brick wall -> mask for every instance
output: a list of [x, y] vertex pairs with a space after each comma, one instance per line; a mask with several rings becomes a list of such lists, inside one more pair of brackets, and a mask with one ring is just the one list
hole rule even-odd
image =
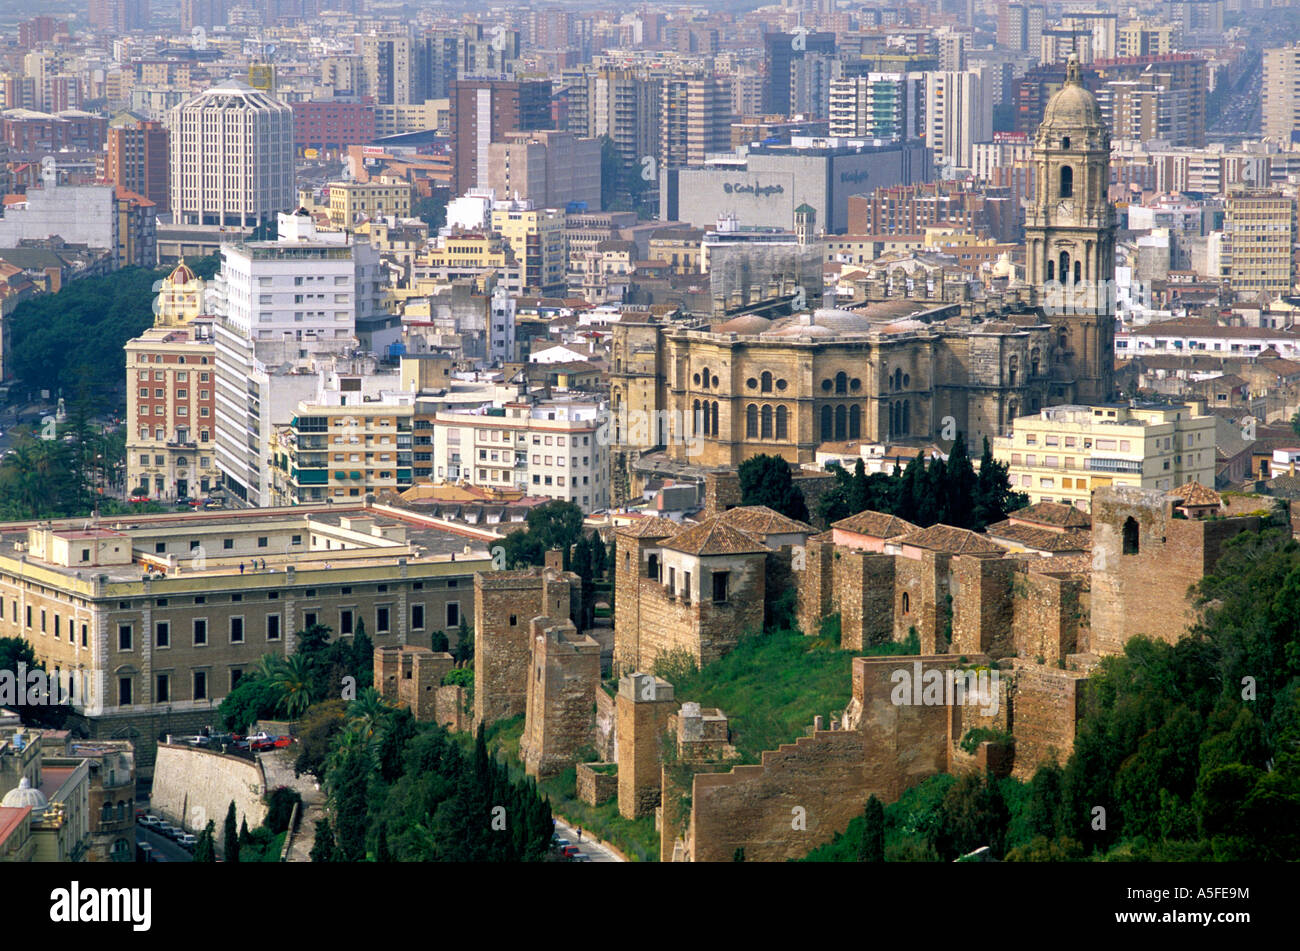
[[624, 818], [632, 819], [651, 814], [660, 802], [661, 780], [661, 746], [669, 718], [677, 709], [673, 687], [665, 680], [638, 672], [621, 678], [615, 704], [617, 723], [619, 773], [618, 778], [619, 811]]
[[804, 547], [804, 569], [795, 573], [796, 593], [796, 622], [799, 629], [805, 636], [816, 636], [820, 631], [822, 619], [838, 610], [835, 594], [834, 571], [836, 549], [827, 537], [813, 536], [808, 539]]
[[574, 762], [579, 751], [590, 743], [594, 724], [595, 696], [600, 679], [599, 645], [592, 638], [581, 635], [568, 619], [537, 617], [530, 622], [532, 654], [526, 681], [526, 722], [520, 745], [520, 756], [529, 775], [543, 778], [560, 773]]
[[487, 724], [525, 712], [527, 693], [527, 675], [531, 658], [529, 624], [534, 617], [545, 616], [562, 619], [570, 617], [572, 606], [579, 598], [580, 579], [572, 573], [561, 573], [548, 569], [535, 568], [522, 571], [501, 571], [476, 574], [474, 595], [475, 673], [474, 722]]
[[591, 806], [597, 806], [617, 795], [619, 783], [617, 771], [602, 771], [592, 767], [603, 764], [578, 764], [576, 768], [576, 793], [579, 800]]
[[1017, 664], [1010, 694], [1010, 726], [1016, 740], [1014, 777], [1026, 780], [1030, 779], [1037, 767], [1054, 757], [1062, 766], [1072, 752], [1077, 722], [1083, 711], [1085, 673], [1029, 664]]
[[903, 641], [913, 626], [917, 629], [922, 654], [938, 653], [946, 649], [947, 644], [939, 643], [949, 607], [946, 600], [949, 589], [951, 555], [926, 551], [917, 559], [898, 556], [895, 560], [894, 640]]
[[837, 549], [834, 560], [834, 602], [841, 616], [841, 644], [845, 649], [860, 650], [893, 639], [895, 634], [894, 614], [896, 573], [894, 556]]
[[[1172, 518], [1170, 505], [1159, 492], [1123, 487], [1099, 488], [1093, 496], [1093, 565], [1090, 650], [1095, 654], [1118, 653], [1129, 638], [1141, 634], [1173, 643], [1184, 636], [1196, 619], [1188, 591], [1216, 563], [1226, 540], [1243, 531], [1259, 531], [1261, 519], [1251, 516], [1203, 521]], [[1124, 554], [1124, 532], [1129, 520], [1137, 528], [1137, 553]]]
[[1007, 643], [1012, 620], [1011, 579], [1016, 566], [1015, 562], [1006, 559], [957, 556], [952, 559], [953, 635], [951, 651], [958, 654], [990, 653], [998, 640]]
[[887, 803], [895, 801], [906, 789], [948, 768], [949, 709], [945, 706], [898, 705], [893, 702], [893, 672], [919, 659], [924, 670], [952, 668], [954, 661], [943, 656], [853, 659], [853, 729], [818, 730], [763, 756], [761, 765], [739, 766], [727, 773], [698, 773], [693, 780], [690, 856], [693, 861], [731, 861], [736, 848], [743, 848], [749, 861], [779, 861], [800, 857], [845, 829], [873, 793]]
[[1061, 575], [1033, 572], [1018, 572], [1013, 582], [1014, 606], [1013, 632], [1015, 655], [1028, 661], [1042, 657], [1045, 663], [1055, 665], [1058, 660], [1078, 651], [1080, 643], [1087, 638], [1085, 594], [1089, 579], [1075, 575]]

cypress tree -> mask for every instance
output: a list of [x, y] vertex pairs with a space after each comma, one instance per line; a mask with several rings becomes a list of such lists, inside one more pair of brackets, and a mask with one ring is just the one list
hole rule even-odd
[[224, 853], [227, 862], [239, 862], [240, 844], [238, 836], [235, 803], [231, 801], [224, 821], [223, 840]]
[[864, 812], [864, 824], [857, 857], [859, 862], [884, 862], [884, 819], [883, 806], [879, 799], [873, 794], [867, 801]]
[[310, 853], [310, 861], [315, 862], [335, 862], [335, 843], [333, 833], [329, 821], [323, 819], [316, 822], [316, 832], [313, 846]]
[[216, 863], [215, 844], [215, 823], [210, 819], [198, 837], [194, 853], [193, 861], [197, 863]]

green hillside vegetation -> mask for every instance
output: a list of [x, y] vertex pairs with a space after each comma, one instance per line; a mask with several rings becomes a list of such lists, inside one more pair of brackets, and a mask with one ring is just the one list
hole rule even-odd
[[785, 629], [742, 639], [738, 647], [719, 660], [698, 670], [686, 656], [669, 653], [655, 665], [654, 673], [672, 682], [678, 701], [696, 701], [706, 708], [718, 708], [728, 717], [731, 741], [741, 755], [741, 763], [759, 763], [762, 752], [790, 743], [806, 733], [816, 715], [829, 716], [844, 709], [851, 697], [851, 659], [856, 656], [881, 656], [919, 653], [919, 643], [887, 643], [859, 653], [839, 648], [839, 617], [831, 616], [823, 626], [822, 635], [811, 639], [794, 630]]

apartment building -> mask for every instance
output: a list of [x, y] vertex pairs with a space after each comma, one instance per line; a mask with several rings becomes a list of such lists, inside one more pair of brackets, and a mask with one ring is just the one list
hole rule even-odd
[[522, 294], [544, 296], [564, 294], [566, 282], [567, 248], [565, 238], [565, 216], [563, 211], [555, 208], [538, 208], [528, 201], [495, 202], [491, 215], [491, 227], [505, 242], [522, 268], [523, 278]]
[[1213, 487], [1215, 474], [1215, 415], [1206, 412], [1203, 404], [1137, 404], [1057, 405], [1013, 420], [1011, 435], [993, 439], [994, 458], [1008, 465], [1011, 488], [1029, 495], [1031, 503], [1054, 501], [1089, 509], [1092, 490], [1114, 484], [1166, 491], [1193, 481]]
[[326, 187], [330, 221], [334, 226], [350, 229], [363, 222], [388, 217], [406, 218], [411, 215], [412, 186], [408, 182], [386, 176], [366, 182], [331, 182]]
[[566, 131], [539, 131], [507, 133], [503, 141], [490, 143], [488, 185], [497, 195], [531, 201], [539, 207], [565, 208], [569, 203], [581, 203], [593, 211], [601, 208], [601, 181], [600, 142], [594, 138], [580, 138]]
[[125, 189], [143, 196], [154, 203], [158, 213], [166, 213], [169, 209], [169, 147], [168, 132], [160, 122], [142, 119], [109, 126], [107, 132], [107, 144], [104, 167], [104, 179]]
[[1237, 294], [1271, 298], [1290, 293], [1294, 280], [1293, 248], [1296, 237], [1296, 212], [1294, 198], [1280, 192], [1251, 189], [1234, 189], [1225, 200], [1223, 266], [1231, 288]]
[[502, 405], [435, 412], [431, 419], [433, 470], [435, 481], [462, 481], [482, 487], [525, 490], [528, 494], [574, 502], [586, 512], [601, 511], [609, 506], [607, 438], [601, 435], [605, 404], [591, 400], [520, 400]]
[[983, 74], [977, 71], [949, 72], [926, 72], [925, 109], [925, 136], [927, 144], [933, 151], [936, 166], [969, 169], [972, 163], [972, 148], [974, 143], [987, 141], [991, 138], [993, 105], [991, 83], [986, 83]]
[[137, 738], [137, 766], [147, 769], [153, 762], [154, 738], [161, 734], [193, 732], [214, 722], [221, 699], [268, 653], [286, 656], [296, 650], [296, 633], [320, 622], [340, 637], [352, 636], [360, 619], [376, 645], [428, 645], [431, 632], [444, 629], [452, 640], [472, 606], [474, 572], [490, 569], [489, 547], [495, 536], [469, 528], [449, 530], [407, 511], [362, 502], [246, 512], [204, 512], [45, 522], [0, 524], [0, 635], [22, 638], [71, 698], [72, 709], [92, 739], [130, 735]]
[[400, 492], [412, 486], [412, 424], [415, 394], [399, 391], [400, 378], [397, 372], [364, 375], [334, 370], [321, 374], [318, 393], [311, 401], [301, 401], [288, 425], [277, 427], [272, 448], [273, 468], [272, 505], [285, 505], [327, 500], [354, 500], [385, 491]]
[[924, 73], [869, 73], [865, 75], [833, 80], [830, 86], [829, 135], [856, 138], [881, 139], [892, 142], [916, 140], [923, 136], [926, 82]]
[[216, 371], [217, 460], [226, 488], [252, 505], [265, 505], [271, 491], [270, 441], [275, 425], [286, 423], [299, 402], [315, 395], [317, 364], [345, 358], [357, 347], [356, 323], [383, 312], [379, 256], [367, 242], [353, 240], [344, 232], [317, 232], [309, 215], [279, 215], [278, 240], [222, 245], [222, 267], [215, 280], [220, 320], [215, 323]]

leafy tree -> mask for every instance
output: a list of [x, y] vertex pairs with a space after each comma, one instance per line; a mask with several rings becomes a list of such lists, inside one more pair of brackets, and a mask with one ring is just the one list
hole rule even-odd
[[215, 846], [215, 823], [210, 819], [197, 839], [193, 856], [193, 863], [215, 863], [216, 859]]
[[431, 649], [435, 652], [447, 652], [449, 649], [449, 640], [445, 632], [440, 630], [432, 633], [431, 638]]
[[238, 846], [241, 854], [245, 854], [249, 853], [252, 841], [246, 818], [242, 820], [238, 837]]
[[885, 823], [883, 803], [873, 794], [868, 800], [865, 807], [863, 829], [858, 852], [858, 862], [883, 862], [885, 858]]
[[227, 862], [238, 862], [240, 853], [240, 842], [237, 827], [237, 821], [235, 805], [232, 799], [229, 805], [224, 822], [223, 838], [224, 854]]
[[274, 685], [282, 692], [282, 709], [289, 718], [295, 720], [300, 718], [312, 703], [312, 665], [310, 657], [299, 651], [285, 659], [278, 672]]
[[345, 724], [345, 703], [341, 698], [313, 704], [296, 726], [298, 756], [295, 762], [295, 775], [308, 773], [322, 780], [325, 774], [325, 762], [337, 734], [343, 732]]
[[982, 776], [968, 775], [959, 777], [944, 797], [929, 840], [941, 858], [949, 861], [987, 845], [996, 858], [1002, 858], [1004, 838], [1011, 814], [992, 774], [986, 773]]
[[472, 661], [474, 656], [474, 636], [466, 618], [462, 615], [458, 633], [458, 641], [452, 653], [456, 664], [466, 664]]
[[515, 569], [544, 564], [545, 547], [537, 537], [525, 528], [509, 532], [502, 541], [506, 566]]
[[[53, 704], [56, 697], [31, 698], [29, 693], [38, 685], [31, 678], [32, 671], [40, 671], [46, 674], [50, 689], [55, 692], [61, 688], [45, 670], [44, 663], [37, 661], [33, 647], [25, 639], [12, 637], [0, 637], [0, 671], [11, 671], [15, 697], [4, 696], [5, 691], [0, 690], [0, 705], [13, 709], [18, 714], [24, 726], [61, 729], [67, 716], [72, 712], [68, 704]], [[42, 701], [35, 704], [26, 703], [29, 698]], [[68, 689], [65, 683], [61, 689]]]
[[808, 521], [808, 511], [801, 491], [793, 484], [789, 464], [779, 456], [769, 455], [759, 455], [742, 462], [738, 470], [743, 505], [750, 506], [763, 505], [798, 521]]
[[246, 733], [257, 720], [274, 718], [282, 708], [285, 695], [281, 687], [268, 678], [257, 673], [249, 673], [244, 675], [223, 700], [218, 710], [226, 729], [241, 733]]
[[529, 510], [526, 522], [528, 532], [538, 540], [545, 550], [558, 550], [563, 552], [567, 569], [569, 553], [582, 533], [584, 517], [581, 508], [572, 502], [554, 500]]
[[420, 198], [412, 202], [411, 211], [412, 216], [422, 219], [428, 226], [430, 234], [434, 235], [446, 223], [447, 201], [446, 195], [441, 193]]

